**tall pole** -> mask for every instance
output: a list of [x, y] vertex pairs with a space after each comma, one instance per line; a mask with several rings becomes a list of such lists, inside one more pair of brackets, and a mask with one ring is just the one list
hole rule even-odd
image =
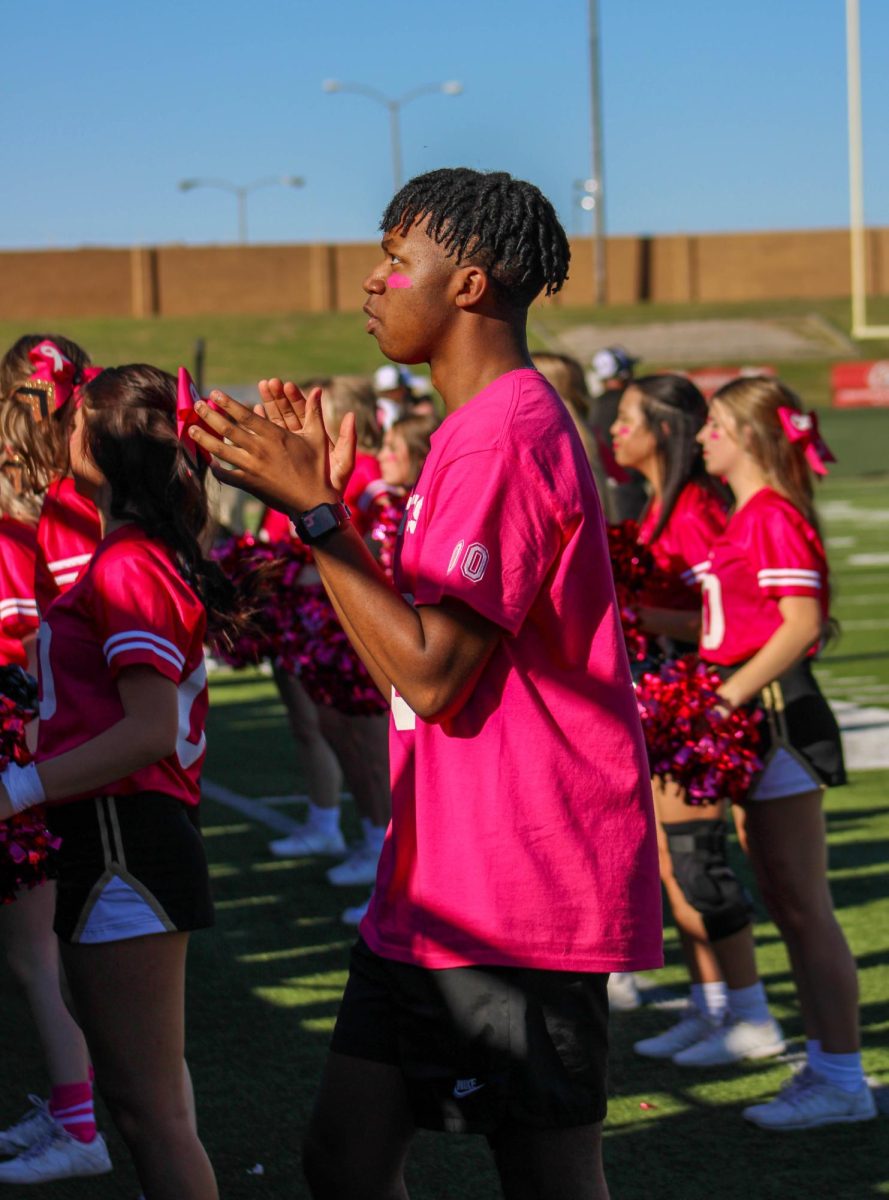
[[247, 194], [248, 188], [239, 186], [236, 190], [238, 205], [238, 221], [239, 241], [241, 245], [246, 244], [248, 239], [247, 232]]
[[588, 0], [589, 18], [590, 93], [591, 111], [592, 165], [593, 196], [595, 201], [593, 212], [594, 220], [593, 249], [594, 291], [596, 305], [604, 305], [606, 298], [605, 226], [604, 183], [602, 161], [602, 131], [599, 30], [597, 0]]
[[400, 112], [401, 102], [397, 100], [390, 100], [388, 104], [390, 116], [390, 124], [394, 189], [394, 194], [400, 190], [402, 183], [402, 156], [400, 126]]

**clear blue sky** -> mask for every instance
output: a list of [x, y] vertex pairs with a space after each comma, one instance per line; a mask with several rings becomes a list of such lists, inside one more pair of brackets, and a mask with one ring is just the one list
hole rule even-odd
[[[506, 170], [535, 182], [552, 198], [569, 232], [589, 229], [589, 219], [573, 205], [572, 181], [590, 172], [586, 0], [450, 0], [438, 3], [385, 0], [158, 0], [138, 4], [120, 0], [5, 0], [1, 108], [5, 150], [0, 178], [0, 245], [11, 247], [226, 242], [236, 237], [235, 197], [210, 190], [181, 194], [175, 186], [185, 176], [221, 177], [240, 183], [279, 173], [306, 176], [305, 190], [268, 189], [250, 197], [250, 236], [255, 241], [359, 240], [376, 236], [377, 219], [392, 190], [387, 112], [363, 97], [322, 93], [326, 77], [364, 83], [396, 96], [426, 82], [459, 79], [465, 94], [417, 98], [402, 114], [406, 174], [458, 164]], [[844, 0], [600, 0], [607, 227], [618, 233], [842, 226], [848, 221]], [[889, 3], [862, 0], [866, 205], [869, 222], [889, 225], [889, 127], [883, 120]]]

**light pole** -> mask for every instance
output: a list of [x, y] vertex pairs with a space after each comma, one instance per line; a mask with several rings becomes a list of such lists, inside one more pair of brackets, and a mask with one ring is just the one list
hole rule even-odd
[[400, 111], [403, 106], [421, 95], [439, 93], [452, 96], [460, 95], [463, 91], [463, 85], [457, 81], [419, 85], [398, 98], [389, 97], [377, 89], [363, 84], [343, 82], [333, 79], [323, 81], [322, 90], [329, 93], [340, 92], [349, 92], [367, 96], [387, 109], [389, 113], [394, 188], [397, 193], [402, 183], [402, 156], [400, 122]]
[[238, 223], [238, 240], [240, 244], [247, 244], [247, 197], [249, 193], [260, 188], [271, 186], [303, 187], [306, 183], [303, 178], [295, 176], [279, 176], [260, 179], [246, 185], [238, 185], [226, 180], [212, 179], [188, 179], [180, 181], [178, 185], [179, 190], [185, 192], [199, 188], [213, 188], [227, 191], [235, 195], [237, 199]]
[[606, 275], [604, 221], [604, 184], [602, 160], [602, 117], [598, 7], [597, 0], [588, 0], [590, 79], [592, 173], [589, 182], [588, 193], [591, 199], [594, 222], [593, 239], [594, 291], [597, 306], [604, 304], [606, 297]]

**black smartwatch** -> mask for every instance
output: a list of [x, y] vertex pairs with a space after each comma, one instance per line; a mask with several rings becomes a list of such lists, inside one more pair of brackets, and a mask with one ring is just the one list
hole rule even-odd
[[351, 514], [349, 508], [341, 501], [334, 503], [323, 503], [301, 513], [294, 522], [297, 534], [303, 543], [309, 545], [316, 544], [330, 534], [350, 524]]

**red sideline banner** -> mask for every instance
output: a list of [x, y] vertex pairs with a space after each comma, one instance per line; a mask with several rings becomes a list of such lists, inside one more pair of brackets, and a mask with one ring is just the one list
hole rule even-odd
[[698, 388], [708, 401], [719, 388], [738, 378], [764, 376], [772, 378], [776, 377], [776, 369], [771, 366], [764, 365], [760, 366], [711, 366], [683, 372]]
[[843, 408], [874, 407], [889, 407], [889, 360], [840, 362], [831, 369], [832, 403], [834, 407]]

